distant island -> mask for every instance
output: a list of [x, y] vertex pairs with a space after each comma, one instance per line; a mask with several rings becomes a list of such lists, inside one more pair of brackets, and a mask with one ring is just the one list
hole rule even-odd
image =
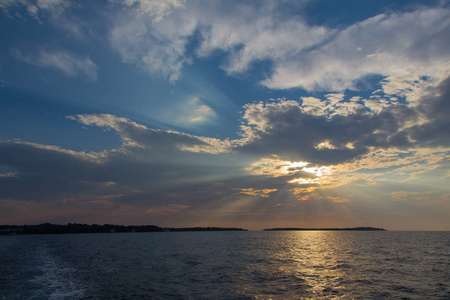
[[386, 231], [388, 230], [382, 228], [366, 227], [356, 227], [352, 228], [276, 228], [264, 229], [264, 231]]
[[65, 225], [45, 223], [44, 224], [34, 225], [0, 225], [0, 235], [15, 235], [38, 234], [59, 234], [82, 233], [116, 233], [139, 232], [175, 232], [198, 231], [247, 231], [246, 229], [236, 228], [204, 227], [174, 228], [165, 228], [154, 225], [143, 225], [137, 226], [133, 225], [129, 226], [108, 224], [102, 225], [93, 224], [91, 225], [85, 224], [69, 223]]
[[[36, 225], [0, 225], [0, 235], [16, 235], [39, 234], [59, 234], [82, 233], [118, 233], [141, 232], [179, 232], [202, 231], [247, 231], [247, 229], [237, 228], [207, 227], [166, 228], [153, 225], [128, 225], [130, 226], [108, 224], [100, 225], [94, 224], [90, 225], [86, 224], [70, 223], [64, 225], [47, 223]], [[265, 229], [262, 231], [387, 231], [387, 229], [370, 227], [355, 227], [353, 228], [273, 228]]]

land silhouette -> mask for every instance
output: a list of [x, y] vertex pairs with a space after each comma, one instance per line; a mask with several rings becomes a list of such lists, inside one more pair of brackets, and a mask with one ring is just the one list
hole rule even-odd
[[138, 232], [173, 232], [196, 231], [246, 231], [246, 229], [238, 228], [203, 227], [173, 228], [165, 228], [154, 225], [139, 225], [141, 226], [132, 225], [128, 226], [107, 224], [101, 225], [94, 224], [90, 225], [86, 224], [70, 223], [64, 225], [45, 223], [37, 225], [0, 225], [0, 234], [6, 235], [17, 234], [59, 234], [82, 233], [115, 233]]
[[276, 228], [264, 229], [264, 231], [386, 231], [388, 230], [382, 228], [366, 227], [356, 227], [352, 228]]
[[[82, 233], [116, 233], [139, 232], [178, 232], [201, 231], [247, 231], [247, 229], [237, 228], [209, 227], [191, 227], [177, 228], [171, 227], [167, 228], [154, 225], [128, 225], [130, 226], [107, 224], [102, 225], [94, 224], [90, 225], [86, 224], [68, 223], [64, 225], [47, 223], [36, 225], [0, 225], [0, 235], [15, 235], [38, 234], [59, 234]], [[353, 228], [271, 228], [265, 229], [262, 231], [387, 231], [387, 229], [370, 227], [355, 227]]]

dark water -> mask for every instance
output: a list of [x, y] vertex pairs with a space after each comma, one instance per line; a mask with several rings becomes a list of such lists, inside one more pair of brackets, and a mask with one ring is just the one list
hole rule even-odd
[[450, 232], [321, 232], [189, 232], [49, 235], [37, 236], [0, 236], [0, 299], [450, 299]]

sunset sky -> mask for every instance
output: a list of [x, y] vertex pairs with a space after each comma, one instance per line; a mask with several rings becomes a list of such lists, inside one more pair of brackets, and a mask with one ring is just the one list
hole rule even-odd
[[397, 230], [450, 230], [450, 1], [376, 0], [231, 1], [136, 0], [84, 1], [54, 0], [0, 0], [0, 224], [83, 223], [136, 225], [151, 224], [166, 227], [212, 226], [260, 229], [275, 227], [344, 227], [371, 226]]

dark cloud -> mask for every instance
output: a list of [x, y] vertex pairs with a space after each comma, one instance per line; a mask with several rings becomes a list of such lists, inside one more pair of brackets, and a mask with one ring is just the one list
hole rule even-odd
[[[247, 122], [244, 128], [247, 135], [252, 137], [250, 141], [240, 147], [239, 151], [267, 155], [276, 154], [287, 160], [306, 161], [316, 164], [325, 165], [336, 164], [352, 160], [368, 152], [370, 147], [384, 148], [395, 147], [407, 147], [410, 143], [405, 133], [399, 131], [405, 123], [416, 119], [416, 112], [407, 106], [401, 104], [387, 108], [378, 114], [370, 114], [365, 110], [359, 110], [355, 114], [345, 115], [338, 115], [331, 118], [321, 115], [312, 115], [307, 113], [295, 102], [282, 101], [269, 104], [254, 104], [259, 108], [249, 107], [253, 112], [244, 116], [244, 120]], [[326, 140], [332, 146], [325, 149], [317, 146]]]
[[359, 114], [343, 117], [345, 121], [337, 121], [336, 128], [340, 128], [344, 138], [344, 142], [348, 140], [352, 141], [357, 148], [368, 147], [386, 148], [393, 147], [406, 147], [410, 144], [407, 139], [403, 139], [401, 135], [397, 135], [406, 122], [413, 121], [415, 120], [417, 115], [415, 111], [406, 105], [399, 104], [384, 109], [378, 114], [373, 115], [363, 114]]
[[424, 124], [411, 127], [407, 131], [411, 138], [417, 141], [416, 144], [423, 146], [430, 146], [434, 147], [439, 146], [450, 146], [450, 76], [439, 85], [439, 86], [431, 91], [429, 95], [423, 98], [417, 109], [425, 116], [426, 120]]
[[115, 150], [92, 154], [70, 151], [53, 147], [27, 143], [9, 142], [0, 142], [0, 165], [10, 167], [17, 172], [14, 176], [8, 176], [0, 177], [1, 197], [14, 199], [42, 201], [75, 197], [92, 197], [122, 194], [124, 199], [129, 196], [142, 194], [144, 196], [160, 191], [173, 189], [226, 178], [239, 172], [240, 166], [233, 165], [225, 158], [212, 160], [212, 154], [203, 154], [179, 150], [174, 156], [174, 152], [156, 152], [148, 148], [128, 146]]
[[[430, 96], [423, 98], [415, 108], [400, 104], [389, 107], [374, 115], [361, 108], [353, 114], [329, 116], [308, 114], [297, 102], [284, 100], [246, 105], [244, 113], [243, 139], [232, 141], [213, 139], [169, 131], [151, 129], [126, 119], [108, 115], [81, 115], [69, 118], [87, 125], [94, 125], [118, 132], [123, 141], [122, 147], [113, 150], [96, 153], [75, 152], [54, 147], [22, 142], [0, 142], [0, 165], [9, 167], [16, 171], [17, 175], [0, 177], [1, 197], [7, 199], [41, 201], [71, 198], [90, 198], [103, 197], [109, 201], [150, 205], [169, 203], [184, 205], [199, 205], [220, 199], [242, 195], [242, 191], [263, 195], [267, 192], [274, 196], [293, 187], [289, 182], [297, 178], [312, 179], [318, 178], [316, 174], [303, 171], [301, 167], [286, 165], [286, 175], [265, 173], [255, 167], [250, 171], [248, 167], [263, 158], [273, 156], [280, 160], [305, 161], [312, 166], [332, 165], [352, 161], [374, 149], [402, 148], [409, 149], [418, 146], [449, 146], [450, 79], [446, 79], [437, 89], [430, 91]], [[421, 125], [407, 126], [421, 119]], [[318, 147], [323, 142], [327, 143], [325, 147]]]
[[86, 154], [63, 150], [56, 147], [51, 147], [28, 143], [6, 142], [0, 142], [0, 164], [13, 167], [23, 175], [39, 175], [54, 179], [55, 178], [75, 178], [91, 174], [98, 163], [93, 156]]

